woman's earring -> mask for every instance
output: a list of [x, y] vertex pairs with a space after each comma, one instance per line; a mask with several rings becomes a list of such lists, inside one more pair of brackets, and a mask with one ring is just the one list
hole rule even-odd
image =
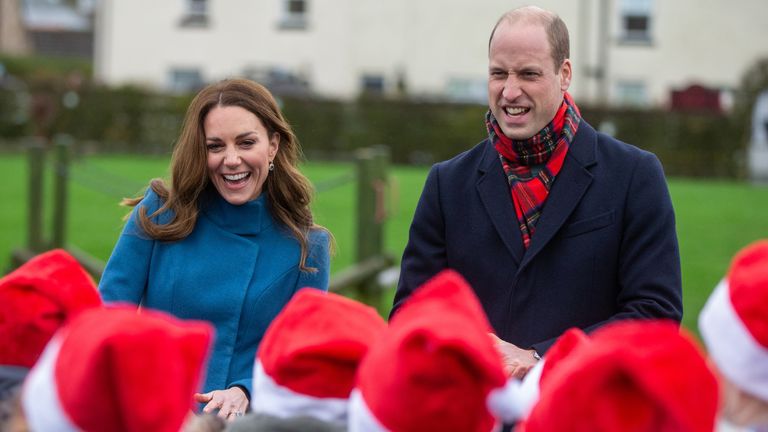
[[269, 171], [274, 171], [274, 167], [275, 167], [273, 162], [271, 160], [269, 163], [269, 168], [268, 166]]

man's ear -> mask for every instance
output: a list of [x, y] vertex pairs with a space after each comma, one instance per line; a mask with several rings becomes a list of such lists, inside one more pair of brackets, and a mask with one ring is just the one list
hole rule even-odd
[[566, 92], [570, 86], [572, 75], [572, 67], [571, 63], [569, 59], [565, 59], [562, 64], [560, 68], [560, 77], [561, 91]]

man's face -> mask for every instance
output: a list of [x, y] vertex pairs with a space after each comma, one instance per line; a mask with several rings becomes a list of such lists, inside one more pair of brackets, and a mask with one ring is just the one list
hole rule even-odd
[[553, 119], [563, 100], [564, 93], [569, 87], [571, 76], [571, 64], [567, 59], [555, 70], [551, 54], [551, 49], [546, 32], [541, 24], [520, 22], [512, 24], [504, 20], [499, 24], [490, 43], [489, 56], [489, 72], [488, 89], [490, 110], [498, 122], [502, 131], [507, 137], [518, 140], [528, 139], [539, 131]]

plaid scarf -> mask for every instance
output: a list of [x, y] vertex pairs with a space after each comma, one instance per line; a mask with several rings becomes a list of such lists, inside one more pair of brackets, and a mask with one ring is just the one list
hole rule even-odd
[[529, 247], [537, 223], [551, 187], [564, 162], [569, 145], [577, 131], [581, 119], [579, 110], [570, 95], [566, 91], [563, 103], [552, 121], [535, 135], [524, 141], [513, 140], [504, 135], [490, 110], [486, 115], [486, 125], [490, 139], [499, 153], [502, 165], [510, 186], [514, 206], [525, 249]]

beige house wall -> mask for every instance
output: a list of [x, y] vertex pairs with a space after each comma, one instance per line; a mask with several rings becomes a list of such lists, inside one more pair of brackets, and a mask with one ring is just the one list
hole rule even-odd
[[[396, 93], [403, 82], [409, 94], [484, 102], [488, 39], [492, 26], [504, 11], [530, 2], [511, 0], [416, 0], [307, 0], [306, 28], [299, 30], [283, 30], [285, 0], [248, 1], [244, 0], [209, 1], [208, 26], [195, 28], [180, 25], [189, 4], [184, 0], [102, 0], [97, 10], [95, 71], [99, 79], [112, 84], [137, 83], [160, 88], [169, 87], [173, 69], [197, 69], [205, 82], [273, 67], [306, 78], [315, 94], [348, 100], [360, 94], [364, 75], [382, 78], [385, 93]], [[628, 43], [622, 39], [621, 16], [622, 0], [540, 0], [537, 4], [561, 14], [571, 32], [571, 56], [574, 66], [573, 95], [579, 101], [624, 104], [621, 88], [629, 84], [638, 88], [646, 105], [665, 105], [671, 90], [695, 83], [726, 89], [736, 87], [741, 74], [759, 57], [768, 55], [768, 27], [763, 23], [768, 15], [768, 0], [648, 0], [652, 6], [650, 38], [646, 43]]]
[[0, 52], [13, 55], [29, 54], [29, 44], [26, 33], [23, 26], [20, 7], [20, 0], [0, 0]]

